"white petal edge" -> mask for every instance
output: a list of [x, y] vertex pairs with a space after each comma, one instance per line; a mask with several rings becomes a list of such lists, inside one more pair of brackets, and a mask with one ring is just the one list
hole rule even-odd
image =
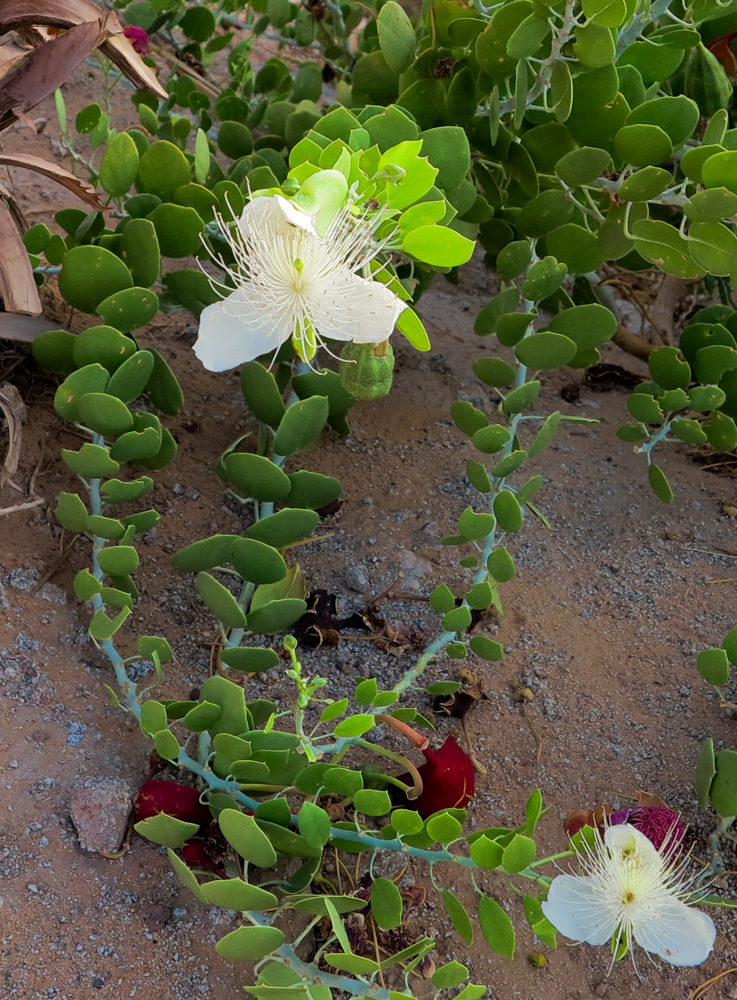
[[312, 218], [292, 204], [289, 200], [280, 195], [276, 195], [276, 202], [285, 219], [292, 225], [305, 230], [318, 238]]
[[275, 235], [287, 237], [292, 229], [292, 225], [278, 203], [278, 198], [271, 196], [260, 196], [253, 199], [246, 204], [238, 221], [238, 226], [243, 238], [260, 233], [266, 239], [272, 240]]
[[360, 343], [379, 343], [389, 338], [394, 329], [397, 319], [406, 306], [388, 287], [377, 281], [360, 278], [345, 267], [337, 268], [331, 275], [328, 288], [317, 297], [311, 296], [309, 305], [315, 327], [322, 339]]
[[716, 928], [711, 918], [706, 914], [689, 906], [673, 896], [664, 896], [659, 900], [653, 901], [634, 922], [633, 935], [636, 943], [649, 952], [658, 956], [670, 964], [681, 967], [690, 967], [699, 965], [707, 959], [713, 948], [716, 936]]
[[550, 886], [547, 900], [542, 903], [543, 914], [558, 931], [566, 937], [577, 942], [595, 945], [602, 945], [608, 942], [613, 936], [617, 926], [616, 914], [607, 899], [603, 897], [601, 889], [589, 878], [564, 874], [554, 878]]
[[263, 312], [252, 307], [242, 290], [237, 290], [225, 299], [206, 307], [200, 317], [198, 338], [194, 345], [194, 353], [207, 370], [218, 372], [228, 370], [275, 350], [289, 337], [275, 337], [273, 320], [264, 316]]

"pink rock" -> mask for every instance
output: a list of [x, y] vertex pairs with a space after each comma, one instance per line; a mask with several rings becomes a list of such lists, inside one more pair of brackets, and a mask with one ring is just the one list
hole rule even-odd
[[126, 782], [119, 778], [83, 778], [73, 786], [70, 804], [70, 813], [82, 850], [112, 854], [119, 850], [124, 838], [133, 802], [132, 791]]

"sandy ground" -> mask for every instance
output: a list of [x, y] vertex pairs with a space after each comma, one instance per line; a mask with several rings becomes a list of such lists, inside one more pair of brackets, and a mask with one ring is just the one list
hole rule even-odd
[[[468, 718], [476, 752], [488, 770], [469, 809], [471, 827], [519, 823], [528, 792], [540, 786], [551, 809], [540, 829], [541, 850], [563, 849], [561, 820], [570, 809], [606, 802], [626, 804], [639, 787], [657, 792], [690, 823], [695, 857], [706, 862], [712, 817], [697, 811], [691, 776], [702, 739], [712, 734], [718, 747], [735, 745], [735, 726], [696, 671], [695, 655], [735, 625], [735, 523], [721, 509], [737, 495], [736, 480], [707, 473], [678, 446], [663, 461], [677, 496], [668, 507], [650, 495], [643, 461], [614, 436], [626, 416], [626, 393], [583, 390], [577, 404], [563, 402], [558, 390], [575, 375], [557, 372], [545, 379], [539, 407], [598, 419], [594, 428], [568, 427], [530, 469], [547, 477], [538, 502], [552, 528], [529, 522], [512, 545], [519, 576], [503, 589], [505, 616], [488, 624], [508, 651], [502, 663], [474, 663], [490, 696]], [[211, 944], [235, 925], [235, 914], [200, 905], [178, 884], [162, 851], [138, 838], [124, 858], [112, 861], [80, 851], [69, 821], [70, 787], [79, 776], [121, 776], [136, 788], [148, 774], [148, 747], [136, 726], [106, 702], [107, 666], [86, 635], [87, 611], [74, 597], [70, 582], [89, 557], [82, 539], [57, 563], [66, 542], [52, 515], [56, 492], [76, 486], [58, 451], [78, 444], [52, 410], [54, 383], [25, 360], [6, 376], [20, 387], [29, 410], [17, 483], [25, 491], [33, 477], [46, 505], [0, 519], [2, 602], [0, 650], [0, 971], [7, 998], [77, 1000], [92, 996], [154, 1000], [224, 999], [239, 996], [248, 971], [216, 959]], [[471, 373], [471, 362], [492, 347], [473, 335], [473, 318], [488, 296], [493, 278], [476, 262], [465, 271], [458, 289], [439, 278], [421, 303], [433, 346], [425, 356], [399, 344], [395, 389], [387, 400], [355, 407], [349, 439], [329, 433], [306, 455], [305, 466], [340, 476], [345, 504], [322, 524], [324, 539], [299, 551], [310, 585], [336, 593], [345, 612], [362, 608], [403, 574], [397, 591], [424, 597], [441, 581], [458, 582], [452, 551], [437, 545], [475, 495], [463, 476], [471, 450], [449, 420], [449, 406], [458, 397], [494, 411], [489, 392]], [[139, 579], [146, 591], [125, 634], [166, 634], [176, 650], [164, 690], [185, 694], [206, 677], [213, 624], [197, 597], [191, 577], [172, 573], [168, 559], [182, 544], [212, 532], [243, 530], [245, 516], [225, 496], [213, 473], [214, 457], [250, 424], [234, 373], [215, 376], [200, 370], [191, 350], [191, 316], [158, 317], [140, 340], [163, 351], [183, 380], [187, 405], [170, 425], [181, 446], [176, 463], [157, 475], [153, 502], [163, 521], [143, 549]], [[590, 997], [654, 996], [687, 1000], [696, 985], [737, 963], [735, 918], [719, 913], [716, 952], [701, 969], [679, 970], [640, 960], [641, 982], [626, 961], [611, 971], [606, 950], [562, 945], [539, 970], [527, 960], [535, 946], [510, 886], [491, 874], [480, 882], [515, 912], [519, 928], [517, 956], [510, 963], [490, 953], [480, 936], [470, 949], [448, 934], [444, 912], [431, 896], [418, 917], [423, 931], [439, 938], [439, 954], [470, 962], [472, 978], [500, 1000], [580, 1000]], [[350, 693], [358, 676], [374, 676], [388, 686], [413, 664], [412, 650], [398, 657], [364, 640], [304, 654], [306, 667], [329, 678], [331, 694]], [[72, 202], [67, 193], [14, 170], [12, 180], [32, 222], [51, 221], [53, 211]], [[436, 617], [424, 602], [384, 600], [381, 613], [429, 640], [437, 629]], [[39, 138], [22, 129], [4, 136], [3, 148], [56, 153], [52, 123]], [[73, 111], [94, 97], [87, 76], [68, 88]], [[278, 675], [250, 682], [255, 696], [286, 692]], [[468, 903], [473, 892], [450, 870], [438, 875]], [[516, 683], [529, 686], [535, 698], [524, 710], [510, 695]], [[727, 977], [708, 996], [735, 999], [737, 988]], [[20, 495], [7, 485], [0, 495], [0, 508], [17, 503]], [[447, 677], [454, 664], [442, 660], [427, 679]], [[4, 376], [18, 358], [0, 354]], [[414, 881], [428, 886], [427, 875], [417, 868]]]

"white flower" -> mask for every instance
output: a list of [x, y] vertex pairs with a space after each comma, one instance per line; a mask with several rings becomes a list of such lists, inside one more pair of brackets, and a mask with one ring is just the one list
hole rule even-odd
[[220, 223], [236, 259], [233, 267], [227, 268], [237, 287], [222, 301], [208, 306], [202, 313], [195, 353], [207, 370], [222, 371], [276, 350], [291, 337], [303, 358], [312, 358], [316, 346], [326, 340], [378, 343], [388, 339], [405, 304], [384, 284], [363, 277], [367, 265], [385, 245], [373, 238], [375, 228], [366, 219], [355, 219], [347, 209], [337, 214], [323, 237], [319, 236], [310, 217], [281, 195], [257, 197], [248, 203], [232, 231]]
[[659, 852], [647, 837], [633, 826], [623, 824], [608, 827], [602, 839], [597, 833], [593, 845], [578, 855], [583, 874], [562, 874], [552, 880], [547, 900], [542, 905], [544, 915], [561, 934], [580, 943], [602, 945], [614, 939], [614, 954], [623, 943], [631, 949], [633, 942], [675, 966], [695, 966], [706, 960], [714, 945], [716, 930], [711, 918], [682, 901], [694, 893], [693, 879], [685, 874], [682, 864], [676, 862], [672, 851]]

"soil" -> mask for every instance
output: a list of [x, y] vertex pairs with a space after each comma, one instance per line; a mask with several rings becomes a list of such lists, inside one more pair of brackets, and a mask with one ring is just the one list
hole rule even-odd
[[[528, 793], [539, 786], [551, 810], [539, 828], [540, 851], [563, 850], [562, 818], [574, 808], [631, 802], [638, 788], [656, 792], [689, 823], [695, 865], [709, 862], [713, 814], [698, 812], [691, 779], [702, 739], [711, 734], [718, 748], [735, 745], [735, 724], [696, 671], [696, 654], [735, 626], [735, 520], [722, 510], [737, 494], [734, 479], [709, 473], [678, 445], [663, 458], [676, 495], [666, 507], [648, 490], [644, 460], [614, 435], [626, 415], [627, 393], [582, 387], [578, 402], [564, 402], [559, 389], [579, 373], [545, 375], [538, 409], [597, 419], [593, 426], [567, 425], [529, 470], [546, 476], [538, 507], [551, 526], [531, 520], [511, 545], [519, 575], [503, 588], [504, 616], [483, 622], [507, 649], [501, 663], [470, 662], [489, 695], [467, 717], [475, 752], [486, 768], [469, 809], [470, 828], [520, 823]], [[45, 504], [1, 517], [0, 764], [3, 791], [0, 809], [0, 973], [7, 998], [73, 1000], [96, 996], [148, 1000], [223, 1000], [240, 995], [249, 971], [217, 959], [212, 943], [238, 923], [235, 914], [198, 904], [176, 880], [163, 851], [134, 836], [129, 853], [116, 861], [81, 851], [69, 820], [70, 789], [78, 777], [122, 777], [135, 789], [149, 774], [148, 745], [130, 718], [111, 706], [102, 685], [111, 680], [106, 662], [87, 637], [87, 609], [74, 598], [71, 579], [90, 557], [83, 538], [71, 547], [52, 516], [57, 492], [77, 488], [58, 451], [79, 441], [52, 411], [54, 382], [9, 344], [1, 374], [20, 388], [28, 408], [20, 469], [0, 494], [2, 509], [38, 493]], [[460, 397], [494, 413], [495, 401], [470, 370], [473, 360], [491, 349], [473, 333], [473, 318], [490, 294], [494, 278], [477, 261], [463, 271], [457, 289], [439, 277], [420, 304], [433, 346], [427, 355], [397, 341], [398, 369], [390, 397], [355, 407], [348, 439], [327, 432], [304, 458], [305, 467], [340, 476], [344, 505], [323, 520], [314, 543], [297, 551], [310, 585], [338, 595], [341, 614], [360, 609], [391, 587], [406, 599], [383, 598], [379, 612], [421, 645], [437, 632], [437, 618], [423, 599], [439, 582], [459, 583], [454, 551], [439, 545], [465, 507], [478, 501], [463, 472], [473, 451], [450, 422], [449, 405]], [[195, 326], [187, 314], [156, 318], [140, 339], [162, 352], [182, 378], [186, 408], [168, 423], [179, 442], [179, 456], [156, 480], [152, 505], [162, 513], [161, 525], [144, 540], [139, 580], [145, 590], [125, 635], [165, 634], [176, 656], [165, 672], [169, 697], [196, 689], [207, 675], [214, 625], [197, 597], [192, 577], [172, 572], [169, 557], [186, 543], [216, 531], [243, 531], [247, 518], [214, 478], [214, 460], [236, 435], [252, 429], [235, 374], [202, 372], [190, 348]], [[609, 972], [608, 950], [561, 945], [554, 953], [534, 942], [510, 884], [489, 873], [479, 884], [514, 912], [519, 944], [513, 961], [491, 954], [480, 934], [469, 949], [449, 932], [444, 910], [431, 891], [414, 924], [439, 940], [437, 961], [454, 956], [499, 1000], [576, 1000], [638, 996], [686, 1000], [698, 984], [737, 964], [735, 918], [719, 910], [716, 952], [701, 968], [680, 970], [639, 957], [640, 981], [627, 960]], [[351, 693], [357, 676], [374, 676], [387, 687], [413, 664], [418, 650], [411, 644], [388, 652], [363, 639], [303, 653], [306, 670], [326, 676], [333, 697]], [[67, 192], [14, 169], [12, 185], [31, 222], [52, 223], [53, 212], [75, 202]], [[53, 120], [40, 136], [19, 128], [3, 137], [3, 148], [60, 157]], [[87, 70], [65, 90], [71, 114], [96, 97], [98, 83]], [[253, 696], [290, 695], [277, 672], [248, 681]], [[473, 907], [471, 887], [453, 871], [436, 872], [441, 882]], [[708, 998], [737, 998], [737, 980], [727, 977], [712, 987]], [[452, 676], [458, 661], [441, 660], [429, 669], [428, 681]], [[50, 324], [90, 325], [90, 317], [55, 315], [51, 299]], [[605, 358], [639, 371], [638, 363], [613, 351]], [[524, 707], [512, 697], [520, 684], [534, 696]], [[426, 870], [404, 876], [430, 889]], [[417, 690], [412, 702], [427, 712], [428, 696]], [[121, 89], [116, 111], [124, 121], [127, 99]], [[539, 969], [528, 958], [540, 951], [548, 961]], [[452, 721], [438, 720], [439, 735], [452, 731]], [[736, 893], [729, 875], [719, 885]], [[53, 119], [51, 106], [36, 112]]]

